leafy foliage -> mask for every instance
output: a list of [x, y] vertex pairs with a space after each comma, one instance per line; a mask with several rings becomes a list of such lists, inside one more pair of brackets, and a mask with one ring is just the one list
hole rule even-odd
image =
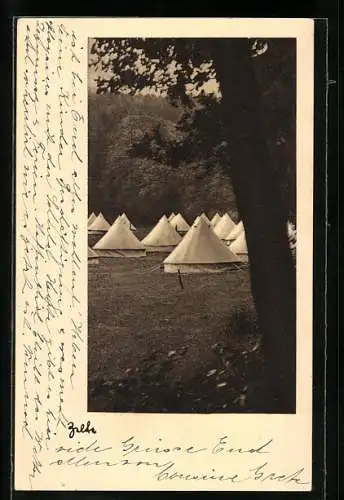
[[[212, 60], [212, 52], [217, 40], [205, 39], [95, 39], [91, 48], [92, 63], [100, 72], [97, 83], [97, 94], [118, 93], [137, 94], [148, 91], [167, 98], [178, 111], [170, 122], [157, 118], [151, 127], [143, 123], [127, 151], [133, 160], [132, 165], [137, 165], [137, 158], [152, 160], [156, 164], [179, 168], [178, 173], [171, 172], [168, 178], [176, 177], [181, 182], [180, 191], [184, 188], [181, 172], [190, 178], [189, 170], [200, 164], [206, 173], [212, 169], [224, 177], [225, 185], [229, 184], [230, 166], [228, 157], [226, 131], [222, 120], [221, 97], [216, 81], [217, 77]], [[264, 119], [270, 151], [285, 203], [292, 218], [295, 213], [296, 137], [295, 124], [295, 39], [275, 39], [271, 40], [254, 40], [251, 44], [251, 55], [263, 98]], [[216, 208], [230, 208], [231, 200], [226, 205], [220, 188], [219, 196], [220, 206], [216, 203]], [[209, 82], [215, 93], [205, 94], [204, 89]], [[156, 173], [166, 174], [166, 168], [159, 168]], [[199, 194], [200, 200], [205, 200], [202, 188]], [[193, 207], [191, 200], [185, 200], [187, 206]], [[167, 195], [166, 190], [162, 190], [162, 196]], [[186, 207], [183, 203], [180, 210]], [[122, 128], [127, 126], [121, 122]]]
[[[178, 132], [177, 124], [182, 114], [182, 109], [171, 106], [166, 99], [152, 96], [102, 95], [90, 94], [89, 101], [89, 207], [91, 211], [102, 211], [110, 220], [114, 219], [117, 213], [125, 211], [139, 224], [150, 224], [164, 213], [180, 210], [191, 220], [203, 210], [214, 212], [229, 210], [233, 217], [237, 217], [235, 200], [229, 176], [220, 164], [214, 165], [209, 169], [205, 161], [181, 162], [175, 167], [167, 161], [166, 151], [156, 146], [156, 156], [148, 158], [144, 151], [147, 146], [154, 153], [154, 140], [157, 144], [175, 143]], [[134, 143], [138, 145], [132, 149]]]
[[160, 95], [169, 97], [173, 104], [192, 105], [191, 92], [196, 91], [208, 80], [215, 77], [215, 72], [211, 64], [211, 53], [210, 49], [211, 41], [204, 39], [161, 38], [121, 39], [98, 38], [94, 40], [91, 48], [92, 64], [109, 75], [98, 78], [98, 93], [115, 92], [120, 91], [135, 94], [145, 88], [149, 88]]

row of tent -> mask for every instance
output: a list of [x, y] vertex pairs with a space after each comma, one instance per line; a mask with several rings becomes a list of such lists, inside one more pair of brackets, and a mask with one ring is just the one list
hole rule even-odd
[[[96, 216], [93, 211], [88, 220], [88, 232], [93, 233], [100, 233], [108, 231], [111, 227], [107, 220], [106, 220], [101, 212]], [[124, 213], [115, 220], [121, 218], [129, 227], [132, 231], [136, 231], [136, 229], [131, 223], [125, 213]]]
[[[210, 221], [204, 212], [195, 219], [193, 224], [197, 224], [201, 218], [210, 226], [214, 229], [216, 235], [221, 239], [228, 241], [231, 239], [230, 234], [236, 225], [226, 212], [222, 217], [217, 213], [214, 216]], [[101, 213], [96, 217], [93, 212], [88, 219], [88, 231], [91, 233], [101, 233], [110, 229], [110, 225]], [[180, 234], [185, 234], [191, 227], [179, 212], [176, 216], [173, 212], [167, 219], [175, 230]], [[128, 226], [132, 231], [136, 231], [136, 229], [124, 213], [117, 218], [115, 222], [121, 218]]]
[[171, 214], [168, 219], [164, 214], [158, 222], [141, 242], [134, 234], [136, 229], [125, 214], [120, 215], [111, 226], [100, 213], [97, 218], [91, 213], [88, 229], [90, 233], [105, 233], [89, 252], [89, 261], [96, 262], [99, 256], [104, 257], [143, 257], [150, 252], [160, 252], [170, 254], [163, 262], [165, 272], [212, 272], [219, 271], [233, 264], [247, 260], [247, 247], [243, 223], [235, 224], [227, 213], [221, 217], [217, 214], [210, 220], [203, 212], [190, 227], [181, 214]]

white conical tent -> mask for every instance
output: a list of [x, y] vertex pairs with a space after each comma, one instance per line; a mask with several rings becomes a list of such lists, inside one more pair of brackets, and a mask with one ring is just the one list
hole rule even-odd
[[[117, 221], [121, 220], [121, 217], [123, 216], [120, 215], [118, 216], [117, 217], [114, 222], [113, 224], [119, 222]], [[126, 225], [128, 225], [127, 222]]]
[[168, 221], [171, 222], [173, 218], [174, 218], [176, 214], [173, 212], [172, 212], [168, 218]]
[[287, 226], [288, 236], [290, 237], [294, 236], [294, 233], [295, 235], [296, 230], [295, 226], [289, 221], [288, 220]]
[[215, 226], [221, 219], [221, 215], [220, 217], [219, 213], [217, 213], [212, 217], [211, 222], [211, 226], [214, 227], [215, 227]]
[[209, 219], [205, 213], [203, 211], [201, 215], [199, 216], [202, 218], [203, 218], [208, 225], [211, 225], [211, 223]]
[[240, 258], [232, 253], [226, 245], [216, 236], [211, 228], [206, 223], [204, 219], [200, 218], [199, 222], [193, 225], [184, 238], [168, 257], [164, 261], [164, 271], [168, 273], [173, 273], [177, 272], [186, 273], [209, 273], [220, 272], [237, 262], [241, 262]]
[[103, 257], [142, 257], [146, 255], [146, 251], [145, 247], [136, 237], [122, 218], [115, 221], [107, 233], [94, 245], [93, 249], [97, 251], [97, 255]]
[[92, 212], [89, 217], [88, 220], [88, 228], [91, 225], [96, 218], [96, 214], [95, 216], [94, 212]]
[[98, 256], [95, 251], [88, 247], [88, 263], [91, 264], [95, 264], [99, 263], [99, 259]]
[[214, 233], [221, 239], [225, 240], [230, 231], [234, 230], [235, 224], [227, 213], [225, 213], [222, 217], [220, 221], [218, 222], [214, 228]]
[[[112, 225], [116, 223], [121, 220], [121, 215], [117, 216], [117, 217], [114, 221]], [[126, 225], [128, 225], [127, 222]]]
[[297, 238], [296, 227], [289, 221], [287, 224], [287, 230], [289, 243], [291, 250], [296, 249]]
[[164, 214], [160, 219], [156, 225], [146, 237], [141, 241], [146, 247], [148, 252], [171, 252], [180, 242], [182, 238], [178, 233], [175, 228], [171, 225], [166, 216]]
[[129, 219], [128, 218], [126, 214], [124, 213], [120, 216], [122, 219], [128, 226], [132, 231], [136, 231], [136, 229]]
[[245, 231], [243, 230], [235, 240], [229, 245], [229, 249], [233, 252], [238, 255], [247, 255], [248, 253], [246, 239]]
[[99, 214], [96, 218], [90, 225], [87, 229], [91, 232], [107, 232], [110, 227], [110, 225], [106, 220], [102, 214], [103, 213], [99, 213]]
[[228, 241], [234, 241], [244, 230], [244, 226], [242, 221], [241, 221], [236, 225], [235, 225], [233, 229], [229, 231], [227, 235], [224, 239]]
[[209, 227], [210, 225], [211, 227], [211, 223], [205, 213], [204, 212], [202, 213], [198, 216], [196, 218], [193, 223], [193, 225], [195, 225], [200, 221], [198, 220], [203, 219]]
[[[229, 249], [236, 254], [240, 256], [246, 256], [248, 255], [248, 251], [247, 247], [245, 230], [243, 225], [242, 224], [241, 229], [239, 234], [229, 245]], [[294, 233], [289, 230], [292, 228], [288, 225], [289, 240], [291, 248], [294, 248], [295, 244], [295, 233]]]
[[171, 224], [178, 232], [183, 233], [187, 232], [190, 228], [189, 224], [188, 224], [180, 213], [178, 213], [170, 222]]

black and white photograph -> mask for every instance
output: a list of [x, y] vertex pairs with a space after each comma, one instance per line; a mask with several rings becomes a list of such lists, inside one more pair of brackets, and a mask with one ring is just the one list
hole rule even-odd
[[321, 429], [314, 422], [316, 354], [324, 340], [316, 309], [316, 242], [322, 239], [316, 193], [317, 153], [322, 140], [316, 139], [316, 71], [325, 76], [321, 66], [315, 66], [315, 21], [310, 19], [182, 18], [32, 18], [18, 19], [16, 82], [16, 155], [15, 422], [15, 488], [21, 491], [311, 491], [314, 485], [314, 437]]
[[88, 38], [88, 412], [184, 413], [296, 413], [296, 249], [297, 245], [296, 164], [296, 38]]

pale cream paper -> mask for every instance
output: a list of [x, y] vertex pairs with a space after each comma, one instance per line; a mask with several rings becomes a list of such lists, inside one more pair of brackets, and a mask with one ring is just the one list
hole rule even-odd
[[[21, 18], [18, 23], [17, 45], [16, 190], [15, 445], [15, 490], [158, 490], [309, 491], [312, 483], [312, 374], [313, 160], [313, 81], [314, 77], [313, 44], [314, 22], [306, 19], [156, 19]], [[297, 220], [298, 234], [297, 257], [297, 415], [233, 415], [87, 414], [87, 104], [88, 38], [103, 37], [297, 37]], [[131, 436], [142, 447], [193, 447], [206, 449], [195, 454], [185, 451], [161, 454], [150, 451], [123, 456], [121, 442]], [[214, 452], [213, 448], [221, 437], [230, 436], [227, 448], [250, 448], [274, 440], [265, 448], [270, 453], [258, 455]], [[98, 433], [70, 439], [65, 426], [69, 419], [79, 424], [90, 420]], [[65, 465], [70, 456], [85, 457], [81, 466]], [[167, 472], [184, 474], [184, 478], [167, 479], [164, 470], [172, 463]], [[187, 475], [209, 475], [201, 480], [190, 479]]]

